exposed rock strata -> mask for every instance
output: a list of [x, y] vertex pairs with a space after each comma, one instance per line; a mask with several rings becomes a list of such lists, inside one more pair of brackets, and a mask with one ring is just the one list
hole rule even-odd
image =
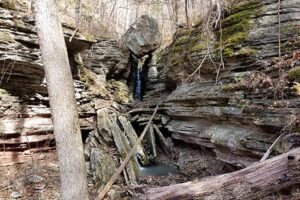
[[[1, 78], [0, 83], [2, 88], [5, 88], [15, 92], [31, 92], [46, 93], [45, 85], [43, 85], [44, 77], [44, 73], [42, 63], [40, 57], [39, 47], [36, 29], [34, 25], [34, 20], [30, 17], [12, 10], [0, 8], [0, 59], [1, 67], [0, 74]], [[64, 24], [64, 34], [68, 50], [70, 57], [75, 54], [91, 46], [91, 42], [85, 39], [85, 37], [77, 33], [75, 35], [70, 42], [69, 40], [75, 30]]]
[[[182, 83], [193, 73], [207, 53], [207, 47], [205, 43], [205, 36], [201, 32], [201, 25], [192, 29], [181, 29], [176, 33], [174, 42], [159, 55], [157, 67], [159, 76], [157, 86], [163, 83], [168, 90], [176, 89], [168, 97], [161, 106], [161, 110], [163, 124], [172, 134], [173, 138], [186, 142], [214, 149], [219, 159], [237, 166], [244, 167], [260, 159], [277, 137], [284, 132], [289, 139], [283, 140], [275, 149], [275, 154], [287, 151], [291, 147], [299, 146], [300, 99], [292, 87], [296, 74], [300, 61], [292, 57], [294, 51], [300, 48], [299, 44], [300, 38], [299, 32], [300, 20], [300, 1], [282, 1], [281, 10], [281, 40], [283, 60], [275, 60], [278, 55], [278, 20], [277, 1], [273, 0], [263, 1], [242, 1], [228, 11], [222, 21], [223, 37], [223, 56], [225, 68], [220, 65], [220, 30], [214, 30], [210, 39], [211, 56], [215, 63], [215, 67], [207, 58], [199, 72], [188, 80], [193, 83]], [[141, 115], [146, 119], [149, 115], [145, 112], [133, 113], [133, 115], [139, 114], [139, 118], [133, 117], [135, 121], [141, 120]], [[154, 89], [146, 94], [152, 98], [156, 90]], [[218, 72], [218, 82], [216, 84], [216, 77]], [[219, 68], [219, 72], [215, 70]]]
[[[173, 88], [178, 84], [186, 79], [200, 64], [207, 52], [207, 47], [209, 47], [211, 52], [211, 58], [215, 63], [215, 67], [210, 61], [209, 56], [202, 65], [200, 75], [203, 80], [214, 78], [220, 62], [220, 49], [223, 48], [223, 57], [225, 64], [225, 69], [220, 68], [222, 75], [229, 74], [236, 72], [254, 71], [270, 61], [270, 59], [278, 56], [278, 33], [279, 29], [277, 4], [279, 2], [275, 0], [253, 1], [243, 0], [231, 7], [225, 14], [222, 24], [222, 38], [220, 29], [213, 30], [213, 32], [202, 35], [202, 31], [205, 24], [201, 24], [192, 29], [179, 29], [175, 35], [173, 43], [167, 48], [160, 53], [157, 66], [159, 70], [160, 79], [164, 79], [167, 86]], [[280, 17], [281, 23], [281, 28], [280, 32], [281, 36], [282, 55], [289, 53], [299, 48], [299, 34], [300, 8], [299, 1], [295, 0], [281, 2], [281, 13]], [[197, 72], [193, 79], [199, 79]], [[206, 39], [210, 41], [208, 46]]]
[[83, 54], [84, 66], [92, 70], [95, 74], [100, 75], [102, 81], [106, 81], [106, 79], [122, 79], [127, 80], [130, 71], [129, 60], [129, 50], [125, 49], [114, 40], [98, 40], [90, 49], [85, 51]]

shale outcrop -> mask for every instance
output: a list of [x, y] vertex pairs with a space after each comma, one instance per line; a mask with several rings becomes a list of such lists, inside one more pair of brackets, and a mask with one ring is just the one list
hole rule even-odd
[[[46, 94], [46, 89], [43, 83], [45, 83], [44, 78], [44, 72], [40, 56], [38, 40], [33, 18], [24, 14], [24, 13], [2, 8], [0, 8], [0, 61], [2, 68], [0, 73], [1, 79], [1, 87], [9, 90], [13, 92], [21, 92], [25, 93], [27, 92], [31, 93], [34, 91]], [[83, 35], [77, 34], [72, 37], [75, 30], [67, 25], [64, 25], [64, 34], [70, 58], [72, 58], [78, 52], [88, 48], [91, 46], [91, 42], [86, 39]], [[70, 41], [71, 36], [72, 40]]]
[[96, 74], [100, 76], [98, 77], [105, 82], [107, 77], [107, 79], [120, 79], [127, 80], [130, 70], [130, 54], [129, 50], [125, 48], [115, 40], [98, 40], [90, 49], [86, 50], [83, 54], [84, 66], [89, 69]]
[[[300, 47], [300, 18], [300, 1], [283, 1], [278, 12], [278, 1], [273, 0], [255, 1], [243, 1], [237, 3], [225, 12], [225, 17], [221, 20], [222, 30], [218, 29], [203, 33], [204, 22], [191, 29], [179, 29], [175, 35], [173, 43], [159, 54], [158, 62], [156, 66], [158, 70], [157, 86], [164, 89], [162, 93], [167, 91], [172, 92], [161, 105], [161, 122], [172, 134], [172, 138], [178, 140], [214, 149], [218, 158], [228, 163], [241, 167], [245, 167], [259, 160], [279, 135], [283, 133], [284, 137], [274, 150], [274, 154], [282, 153], [299, 144], [300, 99], [293, 85], [295, 80], [299, 80], [299, 73], [300, 61], [297, 55]], [[282, 57], [278, 60], [279, 52], [279, 38], [280, 34], [281, 53]], [[132, 114], [147, 117], [146, 113], [138, 112]], [[150, 89], [147, 96], [153, 96]], [[133, 118], [142, 121], [141, 118]]]

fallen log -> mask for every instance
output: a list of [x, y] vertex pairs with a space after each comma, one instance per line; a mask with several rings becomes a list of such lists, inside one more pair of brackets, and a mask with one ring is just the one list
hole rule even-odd
[[153, 125], [155, 131], [156, 131], [160, 144], [164, 151], [168, 156], [171, 156], [172, 154], [171, 146], [170, 144], [159, 129], [154, 123]]
[[148, 132], [149, 130], [148, 138], [151, 146], [151, 150], [154, 158], [158, 157], [157, 156], [156, 145], [156, 141], [154, 133], [153, 125], [150, 125], [149, 129]]
[[287, 153], [280, 155], [268, 160], [254, 164], [241, 170], [235, 172], [208, 178], [199, 181], [195, 181], [163, 187], [150, 189], [146, 191], [147, 198], [150, 200], [190, 199], [220, 199], [224, 200], [241, 199], [258, 199], [269, 194], [299, 183], [300, 183], [300, 147]]

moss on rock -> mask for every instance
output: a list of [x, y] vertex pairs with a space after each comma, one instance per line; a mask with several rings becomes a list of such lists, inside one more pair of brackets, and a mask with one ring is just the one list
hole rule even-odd
[[0, 2], [0, 7], [5, 8], [3, 9], [15, 10], [16, 8], [15, 2], [12, 0], [5, 0], [2, 2]]
[[5, 32], [0, 32], [0, 40], [6, 42], [15, 42], [14, 38], [9, 34], [11, 33]]
[[3, 97], [7, 96], [10, 94], [5, 90], [0, 88], [0, 98]]
[[186, 37], [182, 37], [178, 38], [175, 42], [175, 46], [186, 44], [190, 41], [190, 38]]
[[94, 42], [95, 40], [93, 36], [91, 35], [84, 35], [84, 39], [90, 42]]
[[128, 86], [124, 83], [113, 79], [108, 82], [108, 88], [109, 88], [114, 91], [113, 92], [114, 100], [119, 103], [128, 103], [133, 100], [130, 98], [130, 94]]
[[236, 47], [240, 45], [245, 41], [246, 41], [249, 36], [250, 31], [253, 26], [252, 18], [261, 12], [263, 5], [257, 1], [243, 1], [235, 6], [230, 10], [230, 12], [226, 18], [222, 20], [222, 24], [224, 28], [215, 32], [217, 36], [219, 41], [216, 45], [216, 49], [220, 49], [222, 45], [224, 50], [223, 52], [224, 56], [228, 58], [238, 57], [243, 56], [248, 56], [256, 53], [256, 50], [249, 47], [246, 47], [242, 49]]
[[191, 47], [190, 49], [190, 53], [199, 52], [206, 48], [206, 45], [204, 44], [198, 44], [196, 45]]
[[292, 81], [300, 82], [300, 67], [297, 67], [293, 69], [288, 73], [288, 79]]

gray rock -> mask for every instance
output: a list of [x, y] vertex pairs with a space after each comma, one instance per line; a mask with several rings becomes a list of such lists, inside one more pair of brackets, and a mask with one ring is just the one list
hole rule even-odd
[[[162, 122], [175, 139], [213, 149], [220, 160], [243, 168], [259, 160], [278, 136], [288, 127], [290, 134], [282, 139], [281, 144], [277, 146], [274, 153], [283, 153], [300, 144], [298, 134], [294, 132], [299, 130], [299, 124], [295, 123], [291, 125], [295, 115], [300, 112], [300, 97], [290, 90], [288, 81], [282, 83], [281, 79], [285, 79], [294, 64], [289, 64], [289, 60], [285, 59], [285, 55], [291, 56], [299, 47], [299, 32], [296, 31], [300, 24], [300, 2], [296, 0], [284, 1], [281, 5], [281, 50], [285, 65], [281, 72], [276, 60], [278, 56], [278, 1], [274, 0], [251, 1], [241, 0], [237, 9], [227, 12], [222, 22], [223, 29], [223, 42], [225, 49], [223, 53], [223, 60], [225, 64], [225, 69], [221, 68], [218, 75], [219, 80], [216, 84], [216, 68], [207, 58], [201, 67], [201, 71], [196, 73], [194, 78], [189, 79], [190, 83], [186, 83], [186, 78], [196, 70], [206, 54], [207, 48], [201, 26], [190, 29], [179, 29], [175, 35], [173, 43], [159, 54], [157, 64], [158, 75], [157, 82], [152, 82], [148, 80], [147, 84], [151, 86], [146, 92], [147, 96], [153, 99], [158, 92], [156, 88], [162, 88], [162, 84], [171, 91], [162, 90], [165, 92], [172, 92], [160, 107], [164, 107]], [[219, 33], [216, 29], [211, 35], [211, 56], [215, 63], [219, 62], [220, 52], [214, 48], [220, 44]], [[268, 85], [260, 82], [259, 75], [263, 75], [261, 82], [272, 82]], [[282, 84], [284, 89], [276, 88]], [[250, 26], [245, 26], [244, 19]], [[250, 5], [254, 7], [249, 13]], [[232, 41], [238, 38], [237, 42]], [[169, 117], [169, 121], [165, 116]]]
[[17, 199], [23, 196], [18, 192], [12, 192], [11, 195], [12, 198]]
[[117, 164], [113, 157], [110, 153], [100, 149], [101, 148], [95, 149], [97, 148], [92, 148], [91, 153], [90, 162], [91, 170], [95, 184], [95, 185], [102, 186], [108, 182], [110, 178], [113, 174], [117, 168]]
[[27, 178], [27, 180], [31, 183], [39, 183], [43, 181], [45, 179], [43, 177], [36, 175], [29, 175]]
[[[230, 11], [224, 16], [223, 31], [223, 44], [225, 48], [223, 54], [226, 70], [231, 71], [245, 71], [262, 65], [273, 58], [278, 57], [278, 28], [277, 6], [278, 2], [275, 0], [263, 0], [254, 2], [246, 0], [240, 0], [238, 5], [239, 9]], [[180, 28], [174, 36], [174, 42], [160, 53], [157, 67], [159, 72], [160, 79], [165, 79], [164, 81], [168, 88], [174, 88], [182, 82], [197, 69], [207, 53], [207, 45], [205, 41], [207, 34], [203, 35], [202, 26], [198, 26], [190, 30]], [[298, 38], [297, 27], [299, 26], [300, 12], [299, 6], [300, 2], [296, 0], [283, 1], [281, 6], [282, 12], [280, 16], [281, 20], [281, 51], [283, 55], [293, 51], [299, 49]], [[220, 62], [220, 52], [216, 48], [220, 43], [220, 32], [215, 31], [211, 33], [211, 42], [210, 49], [214, 62]], [[211, 78], [216, 72], [215, 66], [207, 58], [201, 68], [201, 78], [206, 79]], [[199, 75], [197, 72], [193, 78], [197, 79]], [[254, 9], [249, 8], [250, 4]]]
[[161, 43], [161, 35], [160, 33], [158, 24], [156, 20], [146, 15], [142, 16], [136, 20], [122, 37], [122, 43], [132, 52], [139, 58], [145, 56], [143, 55], [149, 54], [156, 50], [157, 50]]
[[[2, 77], [0, 83], [2, 88], [8, 89], [14, 93], [22, 92], [31, 93], [36, 92], [46, 94], [47, 91], [44, 83], [43, 85], [44, 77], [44, 71], [40, 55], [39, 46], [36, 29], [33, 18], [25, 15], [24, 13], [2, 8], [0, 7], [0, 51], [0, 76]], [[91, 42], [86, 40], [84, 36], [80, 34], [76, 34], [70, 43], [69, 38], [74, 34], [74, 29], [64, 24], [64, 35], [69, 54], [74, 54], [91, 46]]]
[[45, 189], [46, 185], [47, 184], [36, 184], [35, 189], [36, 190], [41, 190]]
[[151, 81], [151, 79], [156, 79], [158, 76], [158, 72], [156, 66], [151, 66], [149, 69], [148, 73], [148, 77]]
[[113, 140], [110, 128], [111, 128], [111, 123], [109, 119], [107, 110], [105, 109], [99, 109], [97, 112], [97, 120], [96, 124], [97, 128], [96, 136], [99, 137], [103, 138], [104, 141], [108, 143], [112, 143], [113, 141]]
[[130, 69], [128, 62], [129, 62], [129, 54], [130, 56], [129, 50], [120, 46], [117, 41], [111, 40], [99, 40], [93, 45], [91, 49], [85, 51], [82, 55], [84, 63], [84, 66], [92, 70], [95, 74], [99, 75], [101, 81], [105, 82], [107, 78], [108, 79], [127, 79]]

